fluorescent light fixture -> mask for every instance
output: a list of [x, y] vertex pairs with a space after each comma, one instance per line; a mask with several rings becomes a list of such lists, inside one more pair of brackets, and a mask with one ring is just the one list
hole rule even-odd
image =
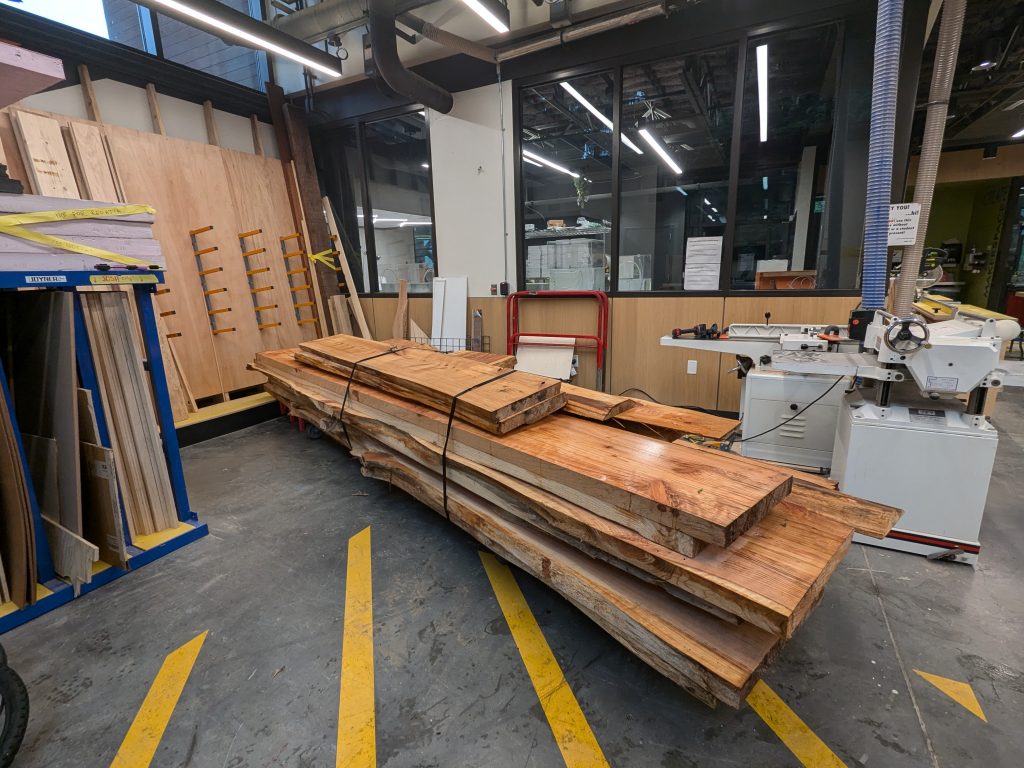
[[342, 77], [340, 66], [336, 68], [331, 68], [309, 58], [280, 46], [263, 37], [251, 33], [231, 24], [214, 17], [177, 0], [150, 0], [151, 3], [191, 18], [207, 26], [255, 46], [289, 59], [328, 76], [333, 77]]
[[1014, 133], [1011, 137], [1012, 139], [1016, 139], [1024, 137], [1024, 128], [1021, 129]]
[[492, 27], [498, 33], [509, 33], [509, 12], [507, 7], [500, 3], [486, 0], [463, 0], [464, 4], [472, 10]]
[[533, 160], [528, 157], [524, 156], [523, 161], [537, 167], [544, 167], [542, 164]]
[[404, 221], [398, 226], [403, 227], [409, 226], [418, 227], [427, 227], [432, 226], [433, 222], [429, 221], [416, 222]]
[[676, 175], [682, 174], [682, 170], [669, 154], [659, 141], [645, 128], [639, 131], [640, 135], [669, 167]]
[[373, 220], [375, 224], [376, 223], [391, 222], [395, 223], [400, 222], [406, 222], [409, 220], [405, 218], [391, 218], [379, 217], [375, 216]]
[[710, 215], [706, 215], [709, 220], [713, 222], [716, 221], [714, 217]]
[[710, 207], [711, 205], [710, 201], [705, 197], [703, 200], [704, 204]]
[[713, 206], [711, 206], [711, 208], [712, 212], [717, 213], [715, 214], [719, 213], [717, 209]]
[[685, 197], [689, 195], [688, 194], [682, 186], [675, 186], [675, 190]]
[[685, 150], [690, 151], [694, 151], [694, 147], [686, 143], [679, 143], [679, 145], [678, 146]]
[[527, 150], [522, 151], [524, 159], [528, 159], [540, 164], [569, 175], [574, 178], [579, 178], [580, 174], [573, 171]]
[[768, 191], [768, 177], [763, 175], [762, 180], [762, 186], [764, 191]]
[[758, 93], [760, 142], [766, 142], [768, 137], [768, 45], [763, 44], [756, 47], [756, 53], [758, 80]]
[[1002, 111], [1010, 111], [1014, 110], [1024, 104], [1024, 99], [1019, 99], [1005, 106]]
[[425, 110], [421, 110], [417, 113], [421, 116], [426, 117], [426, 112]]
[[427, 163], [423, 163], [422, 162], [421, 167], [425, 169], [429, 169], [430, 167], [431, 166]]
[[[613, 128], [612, 120], [602, 113], [570, 84], [564, 81], [560, 83], [561, 87], [575, 99], [589, 112], [593, 115], [604, 125], [609, 129]], [[644, 154], [642, 150], [623, 133], [621, 136], [622, 143], [640, 155]]]

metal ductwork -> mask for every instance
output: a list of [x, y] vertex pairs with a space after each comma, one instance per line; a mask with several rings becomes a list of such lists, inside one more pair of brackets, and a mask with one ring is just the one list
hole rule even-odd
[[496, 52], [491, 48], [446, 31], [410, 13], [401, 13], [398, 18], [399, 22], [420, 34], [424, 38], [460, 53], [491, 63], [496, 63]]
[[308, 42], [323, 40], [328, 35], [347, 31], [366, 24], [367, 14], [367, 0], [322, 0], [321, 2], [290, 14], [277, 17], [271, 23], [276, 29]]
[[369, 29], [370, 43], [374, 65], [381, 79], [394, 91], [412, 100], [437, 111], [446, 114], [452, 110], [454, 103], [452, 94], [433, 83], [405, 68], [398, 55], [396, 32], [396, 0], [369, 0]]

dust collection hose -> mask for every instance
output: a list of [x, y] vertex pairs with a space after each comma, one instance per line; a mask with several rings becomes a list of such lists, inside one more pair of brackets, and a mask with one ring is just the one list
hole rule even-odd
[[922, 205], [915, 244], [904, 251], [900, 274], [896, 284], [894, 300], [894, 313], [903, 318], [911, 313], [915, 294], [916, 281], [919, 274], [942, 147], [949, 100], [958, 54], [967, 0], [944, 0], [933, 72], [929, 94], [922, 145], [914, 187], [914, 202]]
[[861, 306], [865, 309], [879, 309], [884, 307], [888, 268], [888, 215], [891, 196], [893, 152], [897, 90], [899, 70], [903, 12], [903, 0], [879, 0], [877, 13], [868, 161], [862, 290]]

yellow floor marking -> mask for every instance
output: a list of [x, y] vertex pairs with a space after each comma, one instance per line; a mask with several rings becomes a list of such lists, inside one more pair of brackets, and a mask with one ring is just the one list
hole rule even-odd
[[110, 768], [146, 768], [151, 762], [208, 633], [204, 632], [169, 654], [165, 659], [126, 735], [112, 763]]
[[151, 534], [134, 535], [132, 539], [132, 544], [139, 549], [146, 550], [152, 549], [192, 530], [194, 527], [186, 523], [179, 523], [176, 527], [170, 528]]
[[758, 681], [748, 695], [746, 701], [806, 768], [846, 768], [844, 764], [829, 748], [785, 703], [764, 681]]
[[987, 718], [970, 684], [954, 680], [914, 669], [913, 671], [976, 716], [987, 723]]
[[597, 767], [609, 765], [590, 727], [510, 569], [489, 553], [481, 552], [480, 556], [491, 584], [546, 716], [565, 764], [569, 768]]
[[349, 538], [344, 620], [336, 763], [337, 768], [374, 768], [376, 764], [372, 588], [370, 527]]

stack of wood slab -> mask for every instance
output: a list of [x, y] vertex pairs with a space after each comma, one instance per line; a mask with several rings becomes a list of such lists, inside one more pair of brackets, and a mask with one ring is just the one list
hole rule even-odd
[[[487, 547], [553, 587], [640, 658], [709, 705], [722, 702], [738, 708], [766, 664], [807, 617], [846, 550], [855, 529], [882, 536], [898, 517], [898, 510], [850, 499], [827, 487], [828, 482], [706, 448], [651, 438], [561, 410], [502, 433], [493, 427], [510, 403], [506, 377], [477, 388], [473, 409], [457, 407], [448, 437], [450, 401], [439, 395], [440, 386], [461, 367], [481, 376], [481, 363], [412, 348], [397, 350], [359, 365], [349, 380], [356, 348], [350, 338], [334, 337], [291, 349], [257, 355], [252, 367], [268, 377], [267, 389], [293, 411], [343, 443], [361, 460], [364, 473], [400, 487], [444, 515]], [[596, 415], [602, 397], [545, 388], [548, 401], [560, 397]], [[360, 377], [361, 367], [389, 359], [389, 370]], [[360, 353], [386, 352], [389, 345], [360, 342]], [[516, 388], [520, 401], [535, 397], [542, 385], [533, 390]], [[843, 511], [848, 504], [862, 511], [848, 517]], [[818, 514], [818, 506], [828, 506], [833, 515]], [[488, 421], [481, 416], [489, 407], [495, 415]]]

